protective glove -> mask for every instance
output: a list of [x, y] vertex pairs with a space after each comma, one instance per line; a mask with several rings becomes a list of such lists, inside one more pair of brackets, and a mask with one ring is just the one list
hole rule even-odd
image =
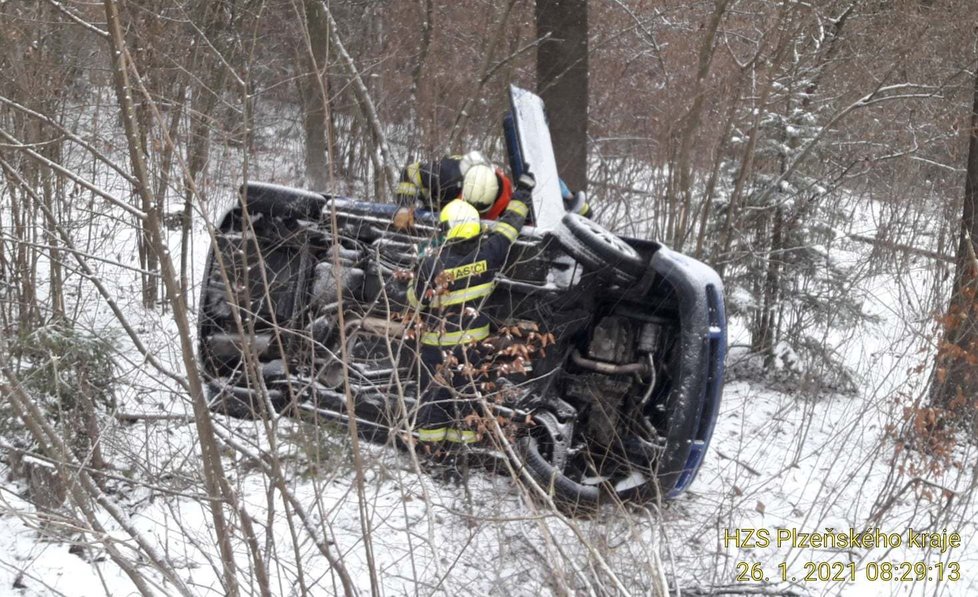
[[407, 207], [401, 207], [394, 213], [392, 224], [395, 230], [405, 231], [414, 227], [415, 220], [414, 215], [414, 209]]
[[566, 211], [578, 214], [588, 218], [591, 216], [591, 210], [587, 200], [587, 194], [583, 191], [578, 191], [571, 196], [564, 199]]
[[533, 175], [529, 172], [525, 172], [518, 178], [516, 184], [517, 190], [521, 190], [530, 192], [534, 189], [535, 185], [535, 179]]

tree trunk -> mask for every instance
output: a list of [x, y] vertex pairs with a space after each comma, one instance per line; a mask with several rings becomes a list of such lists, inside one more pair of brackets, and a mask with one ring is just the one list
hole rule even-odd
[[190, 132], [187, 144], [186, 166], [183, 180], [184, 202], [181, 217], [181, 243], [180, 282], [181, 292], [186, 300], [188, 293], [193, 208], [195, 201], [202, 205], [207, 201], [206, 167], [210, 157], [211, 130], [214, 126], [214, 116], [227, 83], [230, 66], [215, 58], [210, 51], [202, 47], [204, 43], [212, 44], [222, 56], [231, 57], [230, 45], [224, 33], [229, 26], [218, 3], [203, 3], [193, 17], [200, 24], [202, 40], [197, 40], [188, 60], [191, 71], [197, 79], [197, 85], [190, 84], [189, 114], [190, 118]]
[[[52, 316], [57, 319], [63, 318], [65, 314], [65, 306], [63, 286], [64, 277], [62, 269], [61, 256], [56, 235], [51, 231], [49, 227], [45, 227], [45, 239], [49, 247], [50, 262], [49, 267], [50, 274], [49, 287]], [[54, 212], [60, 210], [56, 205], [61, 195], [56, 192], [56, 187], [60, 185], [55, 178], [55, 173], [48, 168], [42, 168], [43, 179], [42, 188], [44, 202], [48, 209]], [[61, 148], [53, 147], [53, 149], [59, 153]], [[54, 159], [60, 159], [60, 156], [54, 156]]]
[[322, 4], [316, 0], [306, 0], [304, 4], [305, 16], [305, 24], [308, 44], [298, 50], [297, 65], [301, 72], [298, 81], [303, 110], [303, 125], [305, 145], [305, 181], [316, 190], [325, 190], [331, 178], [330, 165], [332, 154], [327, 144], [329, 138], [330, 114], [328, 103], [327, 84], [323, 79], [328, 56], [329, 38], [328, 25]]
[[766, 272], [764, 280], [762, 305], [759, 317], [759, 325], [752, 330], [752, 345], [755, 352], [763, 354], [765, 358], [765, 367], [769, 368], [773, 366], [774, 360], [774, 348], [777, 329], [776, 316], [782, 282], [781, 277], [781, 262], [784, 256], [783, 227], [783, 210], [778, 206], [772, 215], [770, 248], [767, 254]]
[[549, 122], [558, 170], [562, 178], [574, 190], [585, 189], [587, 182], [588, 61], [588, 12], [586, 0], [536, 0], [537, 37], [543, 40], [537, 48], [537, 88], [548, 109]]
[[429, 155], [435, 152], [434, 136], [432, 130], [434, 126], [434, 119], [429, 108], [431, 101], [430, 95], [431, 78], [426, 71], [426, 66], [432, 42], [433, 20], [434, 9], [433, 0], [420, 0], [421, 12], [421, 37], [415, 64], [412, 70], [412, 81], [410, 93], [412, 114], [411, 121], [416, 123], [419, 132], [416, 138], [420, 139], [420, 155]]
[[387, 191], [393, 192], [397, 185], [398, 174], [376, 106], [363, 78], [352, 57], [347, 50], [338, 32], [336, 23], [327, 4], [323, 3], [324, 15], [326, 19], [331, 48], [350, 77], [351, 90], [365, 124], [364, 128], [370, 133], [369, 138], [370, 143], [369, 152], [377, 180], [377, 196], [385, 196]]
[[953, 292], [948, 311], [944, 319], [944, 337], [938, 348], [934, 381], [931, 391], [931, 399], [934, 404], [950, 408], [961, 413], [968, 423], [973, 422], [975, 416], [973, 407], [978, 397], [978, 304], [975, 299], [978, 294], [978, 264], [975, 241], [978, 236], [978, 74], [975, 74], [973, 105], [968, 131], [969, 146], [963, 206], [960, 227], [960, 239], [957, 255]]
[[671, 225], [668, 231], [673, 247], [677, 250], [681, 250], [687, 232], [689, 213], [692, 208], [692, 173], [691, 156], [696, 135], [700, 125], [704, 108], [707, 79], [709, 75], [717, 39], [717, 33], [727, 7], [729, 0], [716, 0], [713, 12], [699, 50], [697, 72], [690, 108], [684, 116], [675, 168], [671, 169], [679, 177], [674, 181], [672, 200], [675, 206], [670, 212]]
[[161, 230], [160, 215], [149, 188], [150, 183], [144, 155], [139, 141], [140, 133], [134, 110], [129, 75], [129, 57], [125, 45], [118, 10], [114, 0], [104, 0], [113, 77], [137, 193], [146, 212], [139, 222], [147, 239], [147, 248], [158, 261], [167, 297], [171, 302], [192, 401], [200, 447], [204, 481], [223, 569], [222, 579], [224, 592], [230, 596], [239, 596], [237, 570], [231, 538], [232, 531], [228, 524], [223, 509], [225, 503], [234, 504], [223, 470], [220, 453], [206, 401], [202, 378], [197, 370], [187, 307], [179, 283], [179, 279]]

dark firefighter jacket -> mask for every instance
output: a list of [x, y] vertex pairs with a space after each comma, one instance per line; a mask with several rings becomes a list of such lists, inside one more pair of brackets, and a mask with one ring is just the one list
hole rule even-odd
[[[417, 162], [410, 164], [402, 170], [396, 193], [400, 204], [406, 207], [412, 207], [417, 200], [424, 208], [437, 212], [449, 202], [461, 196], [463, 184], [463, 178], [460, 167], [462, 156], [451, 156], [429, 162]], [[512, 195], [512, 184], [499, 167], [495, 167], [495, 172], [500, 185], [495, 201], [489, 211], [481, 216], [485, 219], [495, 220], [503, 213]]]
[[524, 223], [528, 212], [529, 191], [517, 191], [501, 217], [486, 231], [473, 239], [446, 243], [423, 259], [408, 294], [409, 303], [420, 308], [424, 325], [421, 341], [423, 345], [448, 347], [485, 340], [489, 335], [489, 318], [480, 311], [485, 300], [494, 291], [496, 274], [505, 264], [508, 252]]

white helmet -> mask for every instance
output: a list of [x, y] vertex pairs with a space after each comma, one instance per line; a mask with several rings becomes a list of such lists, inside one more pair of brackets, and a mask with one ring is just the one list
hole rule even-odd
[[461, 197], [476, 208], [480, 213], [484, 213], [491, 208], [499, 193], [499, 181], [493, 168], [484, 164], [473, 164], [464, 175]]
[[464, 176], [473, 165], [482, 164], [491, 166], [491, 162], [478, 150], [473, 150], [461, 157], [459, 161], [459, 166], [461, 174]]

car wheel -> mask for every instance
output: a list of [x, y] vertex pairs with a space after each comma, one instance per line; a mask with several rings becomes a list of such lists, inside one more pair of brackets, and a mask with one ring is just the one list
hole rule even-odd
[[239, 392], [220, 391], [218, 387], [212, 383], [208, 383], [206, 389], [209, 411], [241, 420], [257, 420], [261, 418], [264, 410], [254, 396]]
[[586, 268], [607, 279], [626, 284], [635, 282], [641, 274], [644, 265], [637, 251], [612, 232], [595, 222], [578, 214], [568, 213], [563, 218], [560, 225], [555, 231], [557, 240], [563, 249]]
[[318, 217], [327, 202], [323, 195], [304, 190], [268, 183], [250, 182], [239, 189], [239, 198], [242, 204], [247, 206], [249, 213], [254, 214], [260, 213], [268, 216], [289, 219], [297, 218], [304, 219], [314, 219]]
[[546, 420], [555, 421], [553, 414], [544, 409], [534, 414], [535, 425], [517, 440], [517, 450], [523, 465], [533, 478], [552, 499], [557, 507], [566, 513], [574, 515], [582, 515], [594, 512], [598, 507], [601, 497], [601, 490], [599, 486], [583, 484], [567, 476], [565, 457], [558, 456], [558, 444], [568, 440], [555, 434]]

